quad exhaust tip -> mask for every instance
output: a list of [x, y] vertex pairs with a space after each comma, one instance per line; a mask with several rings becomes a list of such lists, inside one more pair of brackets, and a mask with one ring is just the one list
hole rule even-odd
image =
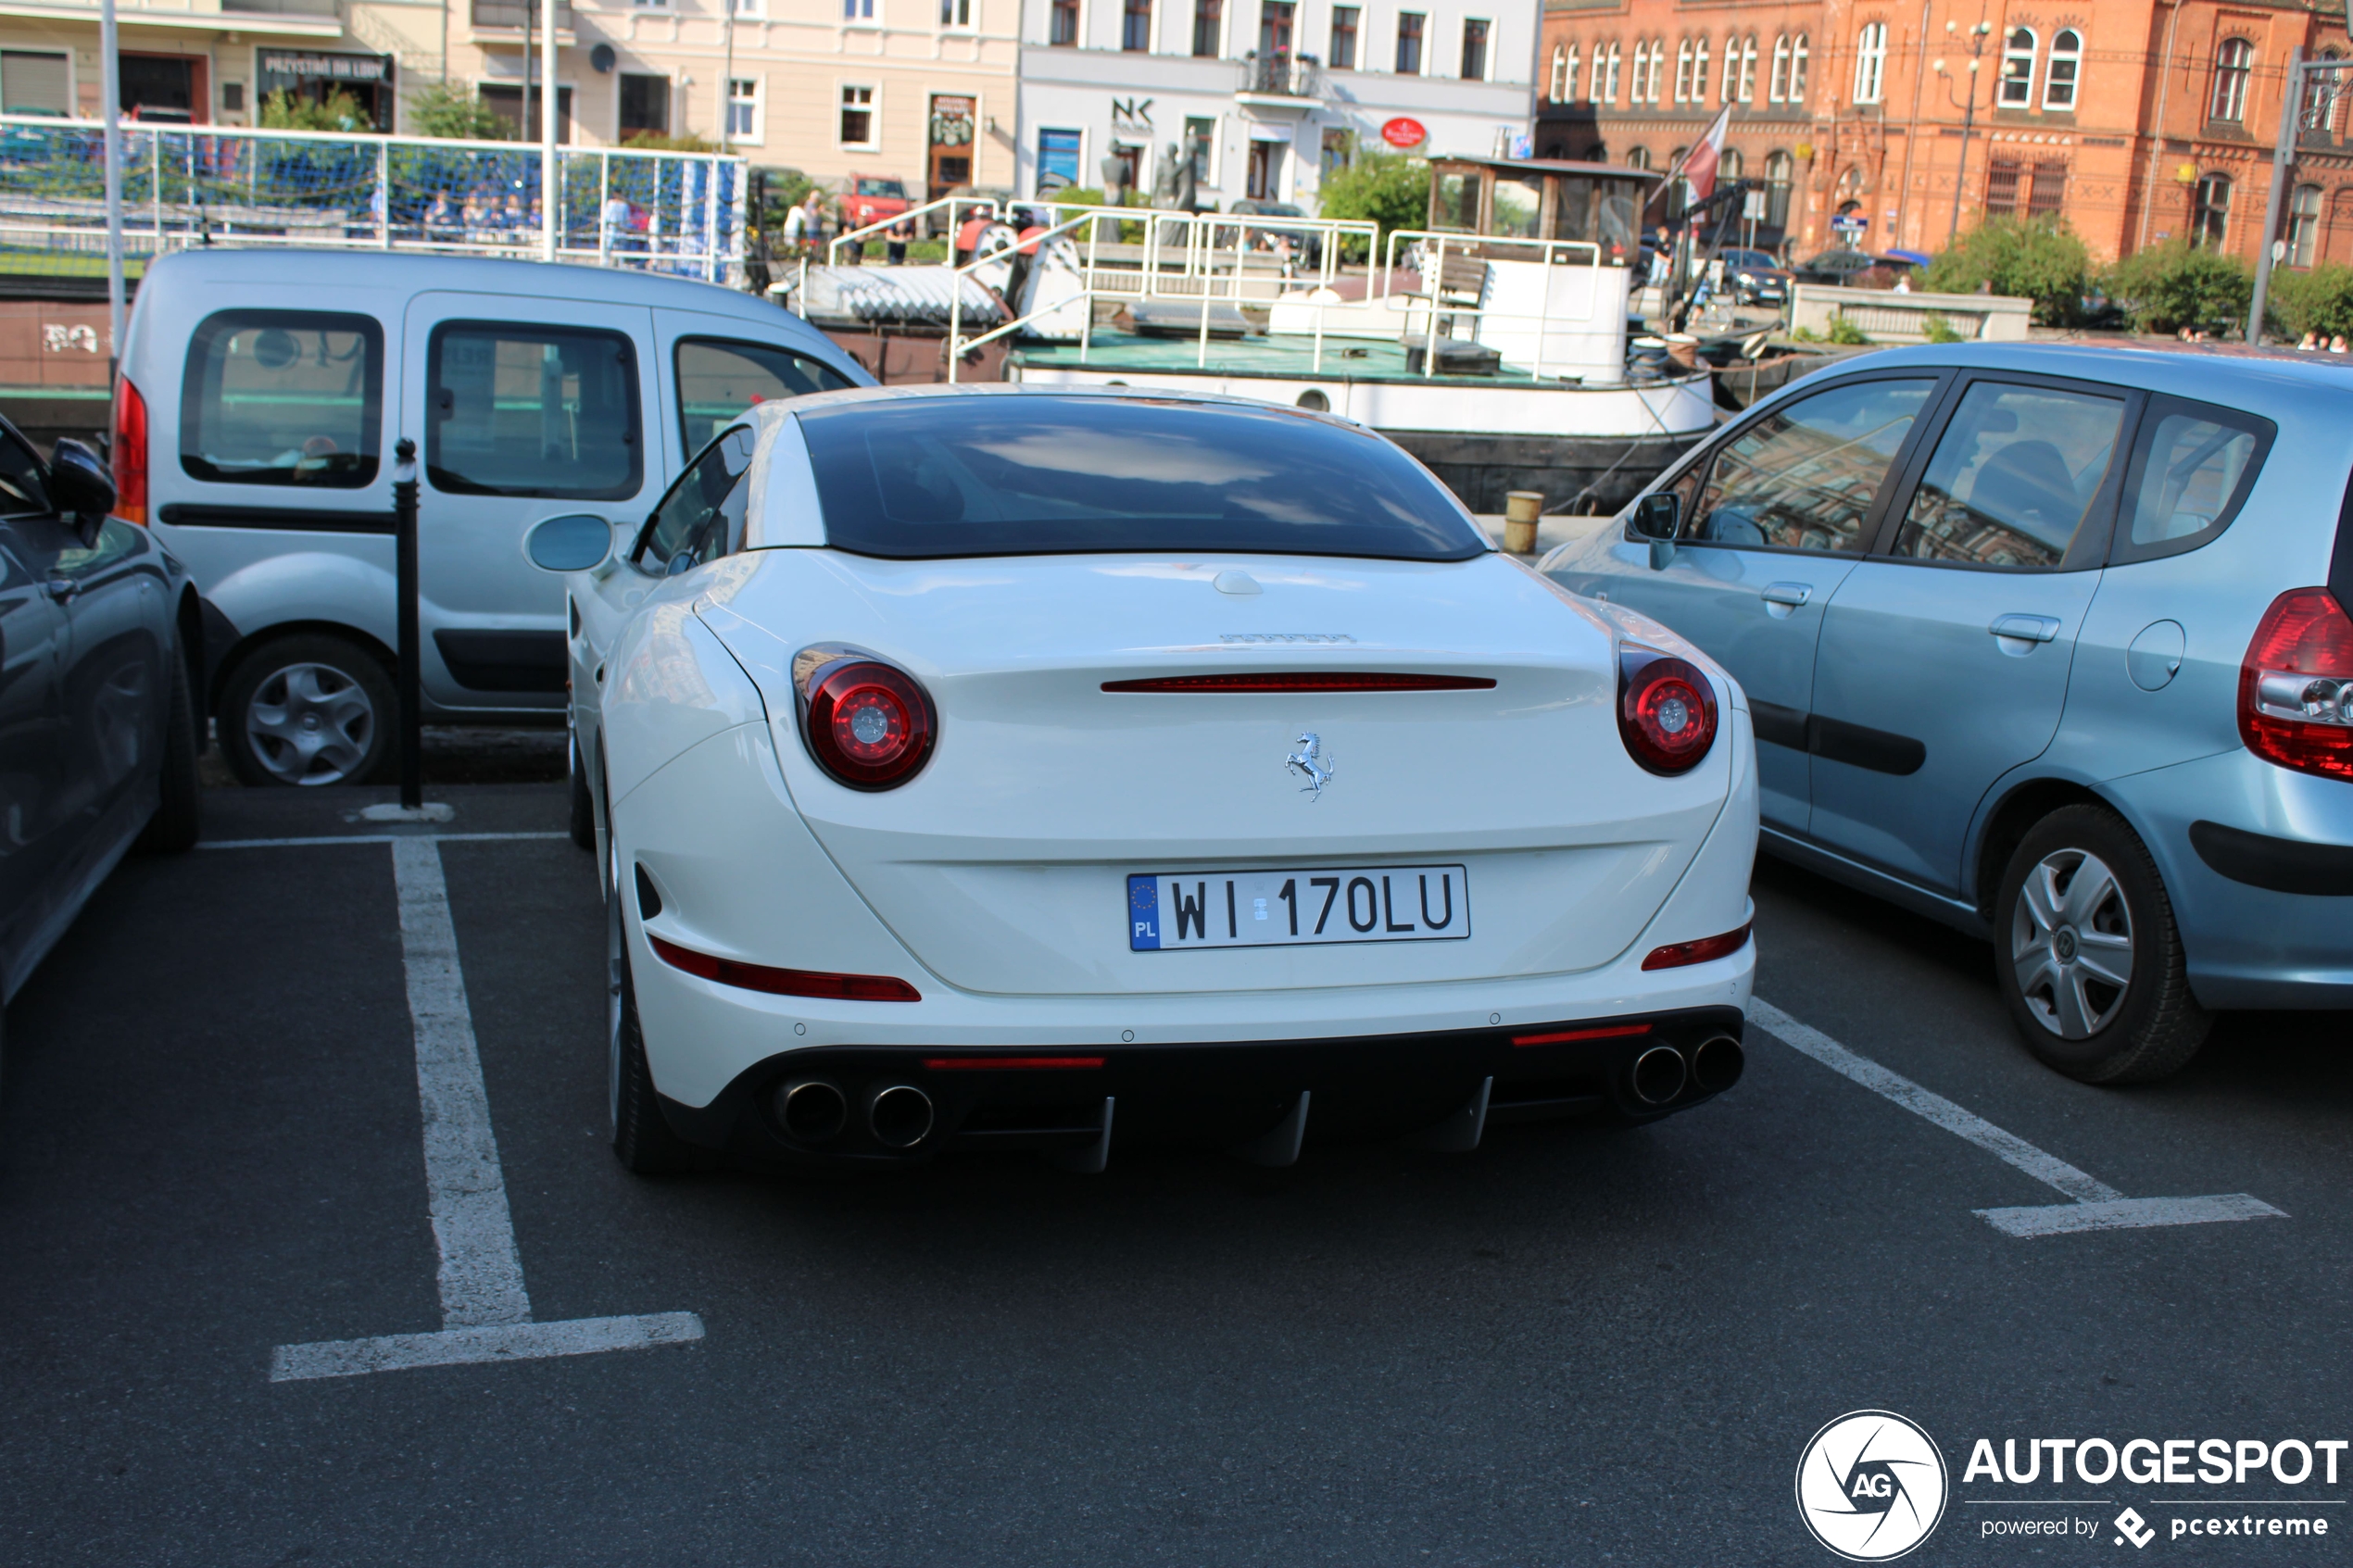
[[1630, 1077], [1631, 1087], [1636, 1097], [1645, 1104], [1653, 1106], [1664, 1105], [1674, 1099], [1683, 1089], [1688, 1074], [1682, 1055], [1671, 1047], [1659, 1044], [1644, 1051], [1635, 1060]]
[[839, 1135], [848, 1123], [848, 1102], [840, 1087], [824, 1079], [802, 1079], [788, 1082], [776, 1092], [774, 1103], [777, 1119], [790, 1137], [804, 1144], [823, 1144]]
[[918, 1087], [902, 1084], [880, 1087], [871, 1092], [866, 1104], [866, 1123], [875, 1139], [885, 1147], [899, 1149], [912, 1148], [930, 1134], [934, 1123], [934, 1110], [930, 1097]]
[[1730, 1089], [1740, 1080], [1744, 1069], [1744, 1051], [1739, 1042], [1727, 1035], [1718, 1035], [1704, 1040], [1693, 1052], [1692, 1075], [1697, 1089], [1711, 1095]]

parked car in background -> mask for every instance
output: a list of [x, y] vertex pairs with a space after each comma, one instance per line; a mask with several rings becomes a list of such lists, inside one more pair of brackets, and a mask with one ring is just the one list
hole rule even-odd
[[1769, 252], [1754, 248], [1726, 247], [1720, 253], [1727, 289], [1742, 303], [1780, 305], [1787, 301], [1791, 272], [1778, 264]]
[[307, 253], [293, 282], [283, 254], [217, 250], [160, 257], [144, 279], [124, 348], [113, 421], [120, 516], [144, 524], [188, 568], [203, 598], [201, 702], [214, 714], [226, 762], [246, 784], [311, 785], [367, 780], [386, 765], [396, 720], [391, 656], [396, 633], [391, 507], [396, 443], [414, 439], [420, 459], [422, 682], [428, 722], [557, 722], [565, 709], [563, 596], [522, 558], [523, 533], [550, 514], [593, 512], [633, 530], [686, 462], [747, 406], [871, 381], [855, 361], [797, 317], [727, 288], [632, 271], [447, 257]]
[[111, 478], [89, 447], [66, 438], [44, 463], [13, 425], [0, 419], [0, 1006], [6, 1006], [129, 847], [185, 850], [198, 834], [198, 728], [194, 657], [200, 622], [195, 592], [185, 571], [150, 532], [109, 515], [116, 498]]
[[1916, 269], [1913, 263], [1900, 257], [1843, 248], [1824, 252], [1790, 270], [1793, 282], [1843, 286], [1870, 287], [1892, 287], [1898, 277], [1910, 275]]
[[912, 205], [903, 182], [896, 177], [852, 173], [845, 178], [838, 202], [843, 230], [853, 230], [908, 212]]
[[1999, 985], [2028, 1047], [2057, 1070], [2094, 1083], [2150, 1080], [2188, 1060], [2216, 1010], [2353, 1008], [2353, 374], [2330, 365], [2046, 345], [1969, 345], [1965, 358], [1936, 345], [1872, 354], [1795, 383], [1722, 431], [1666, 473], [1618, 522], [1541, 563], [1565, 587], [1653, 615], [1718, 659], [1745, 687], [1756, 727], [1766, 848], [1993, 941]]
[[[1236, 243], [1237, 232], [1242, 245], [1251, 249], [1269, 251], [1287, 246], [1293, 260], [1311, 269], [1321, 266], [1322, 242], [1320, 232], [1274, 222], [1253, 222], [1233, 230], [1220, 226], [1215, 232], [1215, 245], [1227, 247]], [[1307, 215], [1297, 205], [1244, 197], [1232, 203], [1227, 210], [1232, 216], [1260, 219], [1304, 219]]]

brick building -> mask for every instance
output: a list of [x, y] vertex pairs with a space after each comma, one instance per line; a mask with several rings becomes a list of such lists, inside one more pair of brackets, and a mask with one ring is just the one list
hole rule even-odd
[[[1988, 213], [2061, 214], [2103, 260], [2182, 236], [2251, 259], [2258, 252], [2289, 53], [2349, 57], [2345, 10], [2270, 0], [1547, 0], [1540, 55], [1539, 153], [1667, 167], [1727, 102], [1733, 106], [1724, 171], [1768, 182], [1768, 210], [1757, 237], [1807, 256], [1832, 244], [1832, 217], [1863, 219], [1863, 246], [1937, 251]], [[2296, 165], [2280, 225], [2290, 266], [2353, 258], [2353, 68], [2334, 93], [2322, 83], [2302, 107]]]

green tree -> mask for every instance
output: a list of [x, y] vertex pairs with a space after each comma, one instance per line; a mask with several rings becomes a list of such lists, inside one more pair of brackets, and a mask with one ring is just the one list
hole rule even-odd
[[266, 95], [260, 103], [259, 126], [265, 129], [329, 132], [372, 132], [375, 128], [366, 109], [347, 89], [337, 88], [320, 101], [301, 98], [282, 88]]
[[[1426, 159], [1359, 148], [1351, 163], [1323, 179], [1320, 191], [1320, 215], [1327, 219], [1373, 221], [1378, 226], [1373, 253], [1379, 256], [1385, 235], [1394, 230], [1424, 228], [1428, 217], [1430, 167]], [[1363, 259], [1352, 254], [1349, 260]]]
[[406, 124], [413, 133], [433, 138], [460, 140], [510, 140], [513, 134], [508, 122], [462, 84], [443, 82], [427, 86], [409, 100]]
[[2272, 272], [2270, 299], [2272, 316], [2284, 335], [2298, 338], [2310, 332], [2328, 336], [2353, 335], [2353, 268], [2331, 261], [2304, 271], [2278, 268]]
[[2069, 326], [2077, 320], [2094, 272], [2085, 244], [2062, 220], [1991, 218], [1972, 229], [1931, 264], [1921, 285], [1930, 292], [1973, 294], [1982, 286], [1992, 294], [2034, 300], [2034, 320], [2047, 326]]
[[2145, 248], [2118, 263], [2106, 279], [2108, 292], [2129, 308], [2139, 330], [2171, 333], [2184, 329], [2228, 332], [2243, 330], [2251, 300], [2252, 270], [2237, 258], [2177, 241]]
[[638, 150], [692, 153], [711, 153], [719, 150], [717, 144], [692, 134], [666, 134], [647, 131], [630, 133], [623, 141], [623, 146]]

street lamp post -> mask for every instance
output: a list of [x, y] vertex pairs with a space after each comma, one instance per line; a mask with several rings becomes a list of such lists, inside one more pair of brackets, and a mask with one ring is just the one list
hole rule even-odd
[[[1965, 104], [1954, 102], [1954, 107], [1964, 108], [1965, 115], [1947, 242], [1948, 249], [1957, 236], [1966, 176], [1968, 147], [1973, 129], [1976, 82], [1981, 68], [1982, 48], [1992, 30], [1990, 22], [1982, 19], [1969, 31], [1970, 55], [1966, 66], [1969, 81]], [[1943, 59], [1933, 62], [1933, 70], [1944, 79], [1948, 103], [1953, 103], [1953, 85]], [[1948, 35], [1957, 31], [1957, 23], [1948, 19], [1946, 26]]]

